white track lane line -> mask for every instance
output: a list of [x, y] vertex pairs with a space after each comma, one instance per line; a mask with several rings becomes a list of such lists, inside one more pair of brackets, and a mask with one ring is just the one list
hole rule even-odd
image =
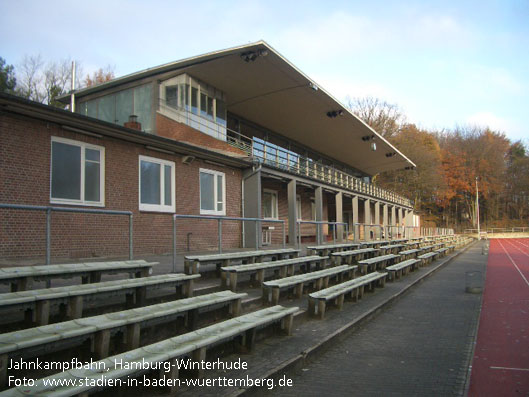
[[504, 370], [521, 371], [529, 371], [529, 368], [517, 368], [503, 367], [491, 366], [488, 368], [493, 369]]
[[515, 245], [509, 241], [507, 241], [507, 242], [518, 250], [523, 254], [527, 256], [529, 256], [529, 254], [525, 252]]
[[509, 258], [512, 263], [518, 271], [521, 276], [525, 282], [528, 287], [529, 287], [529, 282], [527, 279], [518, 267], [499, 239], [498, 240], [498, 241], [500, 245]]

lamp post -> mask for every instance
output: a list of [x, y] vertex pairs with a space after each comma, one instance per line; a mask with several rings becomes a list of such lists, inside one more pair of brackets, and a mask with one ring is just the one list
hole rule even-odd
[[478, 181], [478, 177], [476, 177], [476, 214], [477, 222], [478, 240], [482, 239], [480, 237], [480, 227], [479, 208], [479, 198]]

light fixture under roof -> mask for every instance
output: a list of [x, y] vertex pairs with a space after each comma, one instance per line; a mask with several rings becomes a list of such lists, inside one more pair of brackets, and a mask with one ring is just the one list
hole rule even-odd
[[326, 113], [327, 117], [332, 118], [334, 118], [338, 116], [343, 116], [343, 114], [344, 114], [342, 109], [338, 109], [340, 110], [335, 110], [329, 111]]

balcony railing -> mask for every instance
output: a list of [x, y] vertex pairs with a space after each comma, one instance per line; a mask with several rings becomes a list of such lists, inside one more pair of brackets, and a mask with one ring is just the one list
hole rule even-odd
[[[414, 206], [410, 200], [390, 191], [365, 182], [359, 178], [330, 166], [325, 165], [271, 143], [257, 139], [253, 139], [221, 125], [216, 128], [211, 126], [216, 122], [192, 113], [192, 127], [194, 127], [243, 151], [250, 157], [261, 164], [282, 170], [287, 172], [312, 178], [356, 193], [360, 193], [397, 204], [409, 207]], [[191, 116], [188, 110], [167, 105], [163, 101], [159, 104], [163, 113], [177, 112], [181, 114], [180, 121], [189, 120]]]

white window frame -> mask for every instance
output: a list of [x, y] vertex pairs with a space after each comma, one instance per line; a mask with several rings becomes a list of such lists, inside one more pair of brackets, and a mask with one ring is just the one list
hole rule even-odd
[[[272, 212], [273, 217], [264, 217], [263, 215], [263, 219], [279, 219], [278, 214], [278, 192], [275, 190], [267, 189], [263, 189], [263, 193], [268, 193], [272, 194], [273, 199], [272, 202], [272, 207], [273, 205]], [[275, 217], [274, 215], [275, 212]]]
[[[104, 147], [70, 139], [53, 136], [51, 137], [50, 160], [50, 187], [49, 192], [51, 204], [65, 204], [85, 206], [105, 207], [105, 149]], [[80, 200], [56, 198], [52, 197], [52, 186], [53, 154], [53, 142], [57, 142], [79, 147], [81, 148], [81, 156], [80, 160], [81, 164], [80, 187]], [[100, 159], [99, 163], [100, 167], [100, 187], [100, 199], [98, 202], [85, 200], [85, 153], [86, 149], [98, 150], [100, 154]]]
[[[140, 211], [159, 212], [175, 212], [175, 201], [176, 203], [175, 190], [176, 181], [175, 174], [175, 162], [147, 156], [141, 155], [140, 154], [138, 162], [138, 197], [139, 209]], [[165, 195], [165, 186], [163, 177], [164, 173], [165, 165], [171, 166], [171, 205], [157, 204], [145, 204], [141, 202], [141, 161], [145, 161], [158, 164], [160, 165], [160, 199], [164, 201]]]
[[[226, 216], [226, 178], [224, 172], [217, 171], [209, 169], [199, 168], [199, 199], [200, 215], [213, 215]], [[205, 210], [201, 208], [201, 198], [202, 192], [200, 186], [200, 173], [210, 174], [214, 176], [214, 188], [213, 186], [215, 209], [213, 210]], [[222, 211], [219, 211], [216, 209], [220, 201], [218, 199], [218, 176], [222, 176]]]

